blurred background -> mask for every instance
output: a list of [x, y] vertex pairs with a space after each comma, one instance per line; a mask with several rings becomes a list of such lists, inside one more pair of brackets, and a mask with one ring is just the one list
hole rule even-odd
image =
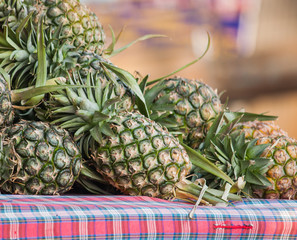
[[124, 27], [126, 27], [117, 45], [118, 48], [146, 34], [163, 34], [168, 37], [152, 39], [138, 43], [132, 47], [116, 56], [111, 58], [112, 62], [134, 74], [139, 74], [143, 76], [150, 74], [150, 79], [155, 79], [170, 73], [200, 56], [204, 51], [207, 45], [207, 31], [211, 37], [211, 46], [209, 52], [201, 61], [182, 71], [178, 75], [202, 80], [220, 92], [225, 91], [222, 97], [223, 102], [228, 99], [231, 110], [239, 110], [243, 108], [247, 111], [259, 113], [266, 113], [279, 116], [277, 123], [293, 137], [297, 138], [297, 23], [297, 0], [151, 0], [84, 0], [91, 10], [96, 13], [105, 30], [107, 37], [107, 42], [111, 43], [110, 25], [117, 34]]

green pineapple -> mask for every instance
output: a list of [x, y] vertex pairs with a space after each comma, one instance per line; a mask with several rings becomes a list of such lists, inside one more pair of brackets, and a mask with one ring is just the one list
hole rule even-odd
[[145, 91], [145, 96], [148, 106], [151, 111], [151, 118], [156, 121], [167, 127], [170, 132], [182, 132], [184, 141], [188, 145], [193, 148], [198, 148], [200, 144], [203, 140], [209, 128], [214, 120], [222, 110], [222, 106], [218, 94], [212, 88], [198, 80], [191, 80], [179, 77], [169, 78], [171, 79], [162, 80], [151, 88]]
[[[102, 27], [95, 14], [88, 9], [84, 4], [81, 4], [79, 0], [20, 0], [10, 1], [12, 0], [0, 0], [0, 24], [7, 23], [10, 28], [15, 32], [24, 19], [31, 14], [33, 14], [33, 21], [36, 28], [41, 16], [45, 16], [44, 23], [46, 34], [49, 38], [50, 34], [59, 31], [59, 39], [61, 43], [71, 45], [74, 47], [76, 52], [82, 52], [86, 51], [98, 54], [101, 54], [104, 44], [105, 35]], [[63, 45], [55, 46], [58, 48]]]
[[[84, 55], [91, 55], [100, 54], [103, 47], [104, 34], [102, 28], [95, 15], [87, 10], [85, 6], [81, 4], [77, 0], [57, 1], [53, 1], [49, 0], [45, 1], [23, 1], [19, 0], [15, 1], [7, 1], [1, 0], [0, 5], [3, 10], [1, 19], [2, 39], [1, 45], [2, 55], [2, 66], [12, 77], [12, 89], [16, 88], [32, 86], [36, 81], [38, 61], [38, 57], [37, 50], [40, 54], [46, 54], [48, 60], [47, 69], [49, 78], [67, 76], [71, 69], [78, 67], [80, 69], [80, 65], [85, 59]], [[41, 50], [42, 44], [45, 46], [44, 53]]]
[[[0, 33], [0, 62], [5, 71], [11, 75], [11, 89], [17, 89], [35, 86], [42, 86], [45, 84], [40, 83], [40, 77], [47, 78], [65, 77], [71, 83], [70, 79], [79, 79], [81, 84], [96, 79], [100, 79], [102, 88], [111, 82], [116, 86], [114, 89], [118, 97], [125, 97], [126, 103], [122, 105], [125, 110], [131, 109], [134, 101], [134, 95], [143, 98], [140, 89], [132, 75], [115, 66], [105, 58], [120, 52], [139, 41], [154, 37], [159, 37], [162, 35], [146, 35], [119, 49], [114, 50], [114, 46], [119, 36], [115, 38], [111, 44], [103, 52], [104, 40], [104, 33], [100, 24], [97, 20], [95, 15], [77, 0], [68, 0], [64, 1], [54, 0], [45, 0], [37, 1], [29, 0], [25, 1], [19, 0], [12, 1], [8, 0], [0, 0], [0, 22], [2, 30]], [[31, 105], [37, 104], [34, 101]], [[38, 68], [42, 65], [42, 70]]]
[[76, 145], [70, 136], [69, 133], [62, 129], [42, 122], [26, 121], [24, 120], [3, 130], [1, 135], [1, 155], [0, 159], [1, 167], [1, 190], [8, 193], [19, 194], [62, 194], [70, 189], [80, 173], [82, 161], [81, 155]]
[[178, 182], [183, 181], [189, 172], [192, 165], [184, 148], [178, 142], [165, 128], [149, 119], [137, 113], [132, 113], [124, 112], [112, 118], [109, 122], [114, 133], [114, 137], [106, 137], [100, 142], [95, 150], [94, 158], [98, 171], [113, 185], [125, 193], [132, 195], [142, 195], [172, 199], [174, 196], [174, 190]]
[[11, 97], [7, 82], [3, 75], [1, 73], [0, 76], [0, 128], [5, 127], [3, 126], [11, 125], [13, 121], [14, 117], [14, 113], [11, 101]]
[[[80, 146], [86, 155], [92, 153], [96, 163], [99, 172], [102, 172], [98, 160], [99, 155], [94, 155], [93, 153], [100, 152], [102, 147], [102, 139], [108, 139], [114, 136], [114, 127], [116, 124], [121, 125], [122, 123], [118, 117], [121, 113], [118, 109], [118, 105], [123, 104], [124, 99], [117, 97], [113, 88], [115, 87], [112, 83], [103, 89], [101, 87], [101, 82], [98, 78], [96, 82], [89, 81], [85, 87], [63, 87], [58, 91], [50, 94], [50, 98], [44, 102], [44, 105], [39, 105], [36, 110], [40, 119], [51, 119], [55, 123], [59, 124], [73, 133], [77, 141], [80, 141]], [[160, 197], [167, 198], [171, 198], [176, 195], [180, 197], [195, 199], [200, 193], [202, 188], [193, 184], [188, 182], [184, 177], [180, 177], [171, 181], [171, 191], [166, 194], [162, 191], [165, 195], [157, 195]], [[184, 167], [174, 163], [175, 159], [172, 155], [170, 160], [172, 164], [166, 168], [166, 178], [163, 180], [168, 180], [173, 171], [181, 172], [182, 169], [174, 167]], [[213, 203], [223, 201], [215, 196], [221, 196], [223, 192], [214, 192], [210, 191], [205, 196], [206, 201]], [[14, 90], [12, 98], [22, 100], [23, 94], [15, 94]], [[168, 139], [167, 132], [163, 129], [164, 132], [160, 134], [161, 138], [157, 142], [161, 139]], [[155, 156], [155, 160], [153, 159], [156, 168], [160, 168], [158, 156]], [[148, 127], [147, 130], [151, 137], [155, 134], [153, 128]], [[143, 170], [144, 174], [156, 176], [157, 173], [147, 172]], [[144, 119], [143, 121], [150, 122], [143, 116], [138, 115], [138, 119]], [[176, 144], [176, 148], [181, 148], [177, 140], [171, 141]], [[131, 190], [121, 188], [122, 191], [132, 194]], [[149, 195], [153, 193], [143, 191], [138, 194], [144, 194]], [[128, 117], [127, 121], [135, 115], [120, 115]], [[79, 84], [74, 78], [72, 85]], [[99, 176], [91, 176], [97, 179]], [[108, 179], [116, 181], [119, 179]], [[236, 199], [233, 195], [229, 197]], [[149, 122], [153, 125], [157, 123]], [[168, 135], [173, 139], [173, 135]], [[34, 93], [39, 95], [38, 91]], [[131, 160], [126, 158], [125, 161]], [[150, 144], [157, 144], [153, 142]], [[156, 127], [160, 127], [158, 124]]]

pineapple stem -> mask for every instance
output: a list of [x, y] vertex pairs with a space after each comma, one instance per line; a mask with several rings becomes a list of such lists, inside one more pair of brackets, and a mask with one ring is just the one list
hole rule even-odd
[[[176, 197], [179, 199], [194, 199], [196, 202], [201, 194], [203, 187], [193, 183], [187, 180], [184, 180], [176, 184]], [[227, 201], [223, 199], [222, 198], [224, 194], [224, 191], [207, 188], [204, 193], [202, 197], [203, 200], [209, 202], [209, 203], [214, 205], [218, 203], [227, 203]], [[227, 200], [236, 201], [241, 201], [241, 197], [237, 195], [229, 193], [227, 197]]]
[[106, 184], [106, 182], [103, 177], [100, 177], [97, 173], [93, 173], [95, 172], [91, 170], [86, 166], [84, 164], [81, 170], [81, 176], [85, 176], [89, 178], [93, 179], [103, 184]]
[[189, 217], [192, 219], [195, 212], [202, 199], [202, 198], [206, 191], [208, 187], [207, 188], [206, 181], [204, 181], [203, 188], [202, 186], [201, 192], [198, 199], [197, 200], [194, 206], [189, 214]]
[[113, 194], [101, 188], [100, 185], [102, 186], [102, 185], [106, 186], [108, 183], [104, 180], [105, 179], [98, 174], [100, 173], [95, 172], [89, 168], [84, 164], [83, 165], [80, 174], [79, 179], [78, 177], [77, 182], [87, 190], [92, 193], [94, 194], [105, 195], [109, 195]]

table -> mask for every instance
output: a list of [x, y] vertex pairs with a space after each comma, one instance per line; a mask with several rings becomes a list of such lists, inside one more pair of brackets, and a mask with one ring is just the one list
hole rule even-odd
[[204, 239], [253, 239], [257, 237], [261, 239], [297, 239], [297, 201], [283, 200], [266, 200], [246, 199], [242, 202], [237, 202], [227, 207], [198, 206], [192, 220], [188, 216], [193, 206], [187, 203], [178, 201], [168, 201], [149, 197], [80, 195], [60, 196], [25, 196], [0, 194], [0, 239], [7, 239], [115, 239], [191, 239], [195, 238]]

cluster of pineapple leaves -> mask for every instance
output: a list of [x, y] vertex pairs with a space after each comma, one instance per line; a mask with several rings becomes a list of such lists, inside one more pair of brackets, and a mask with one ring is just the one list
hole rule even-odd
[[[235, 125], [240, 122], [252, 121], [257, 119], [262, 121], [275, 120], [274, 116], [261, 115], [253, 114], [254, 113], [224, 111], [216, 119], [208, 132], [204, 142], [201, 144], [199, 149], [207, 159], [213, 162], [218, 168], [224, 172], [236, 183], [242, 176], [245, 183], [242, 189], [237, 189], [243, 191], [244, 193], [251, 194], [254, 186], [258, 188], [264, 188], [271, 185], [270, 181], [264, 176], [270, 164], [270, 159], [263, 157], [263, 153], [270, 144], [263, 144], [257, 145], [257, 139], [247, 141], [244, 134], [238, 130], [234, 130]], [[210, 187], [217, 188], [224, 187], [225, 181], [214, 176], [198, 168], [193, 170], [194, 175], [193, 180], [198, 176], [203, 177], [207, 179]]]

